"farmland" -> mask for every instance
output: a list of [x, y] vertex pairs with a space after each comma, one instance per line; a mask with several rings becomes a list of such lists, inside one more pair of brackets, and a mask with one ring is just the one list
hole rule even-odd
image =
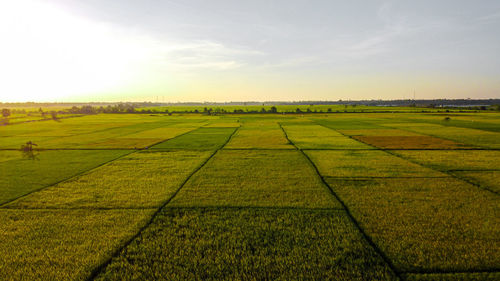
[[[404, 108], [366, 113], [361, 106], [344, 113], [344, 107], [334, 107], [329, 114], [326, 107], [311, 108], [326, 113], [302, 114], [98, 114], [32, 122], [13, 122], [0, 128], [0, 280], [292, 280], [500, 280], [500, 113], [421, 112]], [[29, 158], [18, 149], [29, 140], [36, 144], [34, 153]], [[283, 111], [296, 111], [292, 107], [278, 108]]]

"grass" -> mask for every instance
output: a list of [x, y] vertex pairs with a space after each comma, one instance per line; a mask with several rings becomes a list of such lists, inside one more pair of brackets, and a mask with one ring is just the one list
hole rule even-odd
[[200, 128], [183, 135], [159, 144], [152, 147], [152, 149], [174, 149], [209, 150], [214, 150], [218, 148], [225, 143], [230, 135], [234, 132], [235, 128]]
[[23, 157], [22, 153], [18, 151], [0, 151], [0, 163], [6, 161], [12, 160], [14, 159], [18, 159]]
[[500, 170], [496, 171], [457, 171], [452, 173], [459, 177], [464, 178], [481, 186], [485, 188], [493, 191], [500, 194]]
[[405, 280], [412, 281], [449, 281], [462, 280], [466, 281], [470, 280], [471, 281], [476, 280], [491, 281], [495, 281], [500, 280], [500, 272], [493, 272], [491, 273], [459, 273], [437, 274], [408, 274], [404, 276]]
[[362, 142], [383, 149], [445, 149], [470, 148], [471, 146], [449, 140], [439, 138], [430, 136], [379, 136], [381, 135], [371, 136], [360, 135], [356, 136], [353, 136], [353, 138]]
[[370, 149], [371, 147], [344, 136], [337, 132], [319, 125], [311, 124], [307, 125], [282, 125], [289, 138], [296, 146], [302, 149]]
[[204, 126], [206, 119], [196, 119], [159, 116], [157, 117], [125, 114], [116, 116], [110, 113], [110, 115], [88, 116], [61, 120], [60, 122], [51, 121], [9, 126], [4, 126], [8, 129], [0, 134], [2, 141], [0, 148], [18, 148], [28, 140], [34, 141], [42, 148], [49, 148], [53, 149], [62, 148], [142, 148], [163, 140], [169, 139], [193, 129]]
[[347, 129], [339, 130], [340, 133], [350, 136], [421, 136], [418, 134], [413, 132], [397, 129], [381, 129], [378, 128], [374, 129]]
[[[53, 184], [98, 166], [104, 163], [117, 158], [130, 152], [124, 150], [102, 151], [66, 150], [64, 151], [41, 151], [36, 160], [24, 159], [14, 159], [7, 161], [0, 162], [0, 192], [0, 204], [4, 203], [8, 201], [33, 191]], [[17, 152], [20, 156], [22, 152]]]
[[458, 170], [483, 170], [500, 169], [500, 151], [477, 150], [469, 151], [451, 151], [453, 150], [447, 151], [398, 151], [393, 151], [403, 157], [429, 167], [443, 171]]
[[324, 280], [395, 280], [389, 269], [367, 244], [354, 226], [343, 212], [320, 211], [266, 210], [238, 209], [165, 209], [144, 232], [116, 257], [112, 261], [96, 280], [150, 280], [157, 279], [180, 280]]
[[330, 185], [348, 207], [361, 226], [401, 272], [464, 271], [498, 269], [500, 254], [500, 245], [497, 240], [500, 235], [500, 208], [498, 196], [453, 178], [442, 179], [408, 179], [403, 181], [399, 179], [348, 180], [328, 179]]
[[500, 148], [500, 133], [474, 129], [445, 126], [429, 124], [426, 124], [426, 126], [421, 126], [407, 123], [406, 126], [403, 125], [406, 130], [412, 131], [418, 133], [436, 137], [445, 139], [459, 143], [462, 143], [469, 146], [487, 148]]
[[153, 208], [158, 207], [172, 195], [179, 187], [185, 178], [199, 165], [210, 156], [210, 152], [198, 151], [174, 151], [170, 152], [136, 153], [112, 162], [89, 173], [29, 195], [8, 204], [7, 208]]
[[328, 177], [441, 177], [447, 175], [410, 162], [382, 151], [377, 150], [359, 151], [354, 150], [344, 151], [307, 150], [306, 153], [318, 167], [321, 174]]
[[[497, 116], [489, 116], [490, 118], [486, 118], [487, 115], [467, 114], [432, 114], [434, 115], [420, 116], [413, 117], [408, 118], [408, 122], [415, 123], [419, 122], [423, 122], [445, 126], [446, 126], [475, 129], [494, 132], [500, 132], [500, 128], [498, 125], [498, 114], [494, 114]], [[447, 116], [450, 119], [444, 120]], [[495, 119], [490, 119], [493, 117]]]
[[124, 241], [131, 238], [145, 222], [151, 214], [151, 210], [41, 210], [8, 210], [2, 209], [0, 213], [0, 280], [86, 280], [89, 276], [90, 271], [109, 258]]
[[298, 151], [290, 150], [261, 151], [257, 150], [221, 150], [196, 174], [188, 182], [170, 204], [174, 206], [217, 206], [288, 207], [323, 208], [340, 208], [339, 204], [331, 195], [304, 158]]
[[276, 121], [262, 121], [258, 122], [245, 122], [243, 125], [233, 137], [230, 142], [226, 146], [226, 148], [246, 148], [250, 149], [253, 148], [276, 149], [294, 149], [294, 147], [289, 144], [283, 132]]

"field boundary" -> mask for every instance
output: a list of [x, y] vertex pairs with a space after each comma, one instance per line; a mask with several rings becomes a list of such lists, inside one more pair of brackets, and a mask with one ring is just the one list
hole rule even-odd
[[[392, 129], [398, 129], [409, 132], [414, 133], [420, 134], [421, 135], [433, 137], [445, 140], [451, 141], [460, 144], [470, 145], [466, 143], [462, 143], [455, 140], [444, 137], [431, 134], [418, 132], [405, 128], [397, 128], [385, 125], [380, 125], [380, 126]], [[473, 144], [469, 144], [473, 146], [472, 148], [477, 148], [487, 150], [492, 150], [487, 148], [489, 147]], [[466, 128], [456, 127], [454, 128], [467, 129], [472, 129], [474, 128]], [[449, 126], [441, 125], [439, 126], [448, 127], [455, 127], [453, 126]], [[433, 124], [431, 123], [421, 122], [424, 124]], [[458, 149], [449, 149], [452, 150], [460, 150]], [[492, 133], [499, 133], [497, 132], [489, 132]], [[478, 129], [474, 129], [479, 131], [482, 131]], [[335, 131], [339, 132], [336, 130], [335, 130]]]
[[145, 225], [142, 226], [135, 235], [125, 241], [125, 243], [118, 247], [105, 262], [99, 265], [91, 271], [89, 277], [85, 280], [93, 280], [111, 263], [112, 259], [116, 257], [137, 238], [153, 223], [156, 218], [162, 211], [173, 199], [181, 190], [189, 180], [211, 160], [232, 138], [239, 129], [241, 127], [236, 127], [224, 143], [220, 146], [206, 159], [188, 175], [185, 179], [179, 186], [177, 190], [155, 211]]
[[[106, 165], [112, 162], [120, 159], [126, 156], [142, 151], [148, 151], [157, 152], [151, 148], [150, 150], [151, 146], [147, 148], [137, 149], [46, 149], [51, 151], [54, 150], [97, 150], [99, 151], [104, 150], [129, 150], [130, 152], [119, 156], [108, 161], [102, 163], [89, 169], [79, 172], [71, 176], [42, 187], [31, 191], [27, 193], [17, 197], [4, 202], [0, 204], [0, 209], [15, 209], [13, 208], [5, 208], [5, 204], [6, 205], [16, 200], [24, 197], [36, 192], [38, 192], [51, 187], [70, 180], [77, 177], [84, 175], [93, 171], [94, 170]], [[181, 134], [172, 138], [163, 140], [159, 142], [154, 144], [155, 145], [174, 139], [182, 135], [187, 134], [197, 129], [197, 128], [192, 130]], [[19, 151], [18, 149], [14, 149], [12, 150]], [[17, 158], [12, 160], [18, 160]], [[43, 151], [42, 149], [38, 151]]]
[[84, 175], [93, 171], [94, 170], [106, 165], [112, 162], [120, 159], [129, 155], [137, 152], [138, 151], [132, 150], [128, 153], [126, 153], [117, 157], [102, 163], [89, 169], [79, 172], [61, 180], [55, 182], [34, 190], [29, 191], [29, 192], [12, 199], [9, 200], [0, 204], [0, 209], [3, 208], [7, 204], [19, 199], [27, 196], [33, 193], [38, 192], [51, 187], [70, 180], [77, 177]]
[[434, 274], [461, 274], [482, 273], [500, 273], [500, 268], [493, 268], [489, 269], [483, 269], [473, 270], [475, 269], [467, 270], [455, 270], [457, 271], [451, 270], [445, 270], [433, 269], [417, 271], [405, 271], [400, 273], [405, 274], [419, 275]]
[[[420, 166], [426, 168], [439, 172], [449, 175], [451, 177], [469, 184], [477, 188], [494, 194], [500, 197], [500, 193], [473, 182], [468, 179], [458, 176], [449, 171], [445, 170], [439, 170], [433, 167], [422, 164], [413, 160], [402, 156], [393, 151], [403, 150], [405, 149], [381, 149], [368, 143], [355, 139], [336, 130], [328, 127], [324, 125], [316, 123], [324, 127], [339, 133], [346, 137], [359, 142], [370, 146], [375, 148], [376, 150], [380, 150], [385, 152], [391, 155], [412, 163]], [[493, 150], [491, 149], [480, 149], [483, 150]], [[446, 149], [449, 150], [458, 150], [456, 149]], [[475, 170], [478, 172], [481, 170]], [[416, 149], [419, 150], [421, 149]]]
[[289, 139], [286, 132], [280, 123], [278, 123], [280, 127], [283, 131], [287, 139], [306, 159], [315, 171], [317, 175], [320, 179], [324, 185], [330, 192], [333, 197], [340, 203], [344, 210], [346, 214], [351, 221], [355, 227], [360, 232], [362, 236], [373, 249], [382, 259], [386, 263], [389, 268], [395, 275], [398, 279], [402, 280], [400, 273], [396, 268], [392, 262], [385, 254], [373, 241], [367, 234], [357, 221], [353, 216], [347, 206], [333, 190], [331, 187], [320, 173], [317, 167], [307, 154], [298, 147]]

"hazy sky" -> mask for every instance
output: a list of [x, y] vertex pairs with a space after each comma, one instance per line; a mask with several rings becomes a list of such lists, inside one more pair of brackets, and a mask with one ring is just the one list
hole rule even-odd
[[208, 0], [188, 1], [136, 0], [16, 0], [0, 2], [0, 101], [194, 101], [396, 99], [419, 98], [500, 98], [500, 1], [441, 0], [425, 1], [355, 1], [300, 1], [296, 0], [270, 1], [226, 1]]

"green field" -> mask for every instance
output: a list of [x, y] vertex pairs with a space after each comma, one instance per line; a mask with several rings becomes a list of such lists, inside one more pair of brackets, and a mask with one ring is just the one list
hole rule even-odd
[[[203, 107], [195, 114], [101, 114], [49, 120], [36, 113], [12, 115], [9, 125], [0, 126], [0, 280], [500, 280], [500, 113], [419, 112], [418, 108], [389, 108], [358, 106], [300, 106], [301, 114], [202, 114]], [[225, 112], [260, 110], [261, 106], [225, 107]], [[32, 155], [19, 150], [29, 140], [37, 144]], [[298, 106], [277, 106], [279, 112], [295, 112]], [[172, 108], [150, 108], [159, 111], [176, 111]]]

